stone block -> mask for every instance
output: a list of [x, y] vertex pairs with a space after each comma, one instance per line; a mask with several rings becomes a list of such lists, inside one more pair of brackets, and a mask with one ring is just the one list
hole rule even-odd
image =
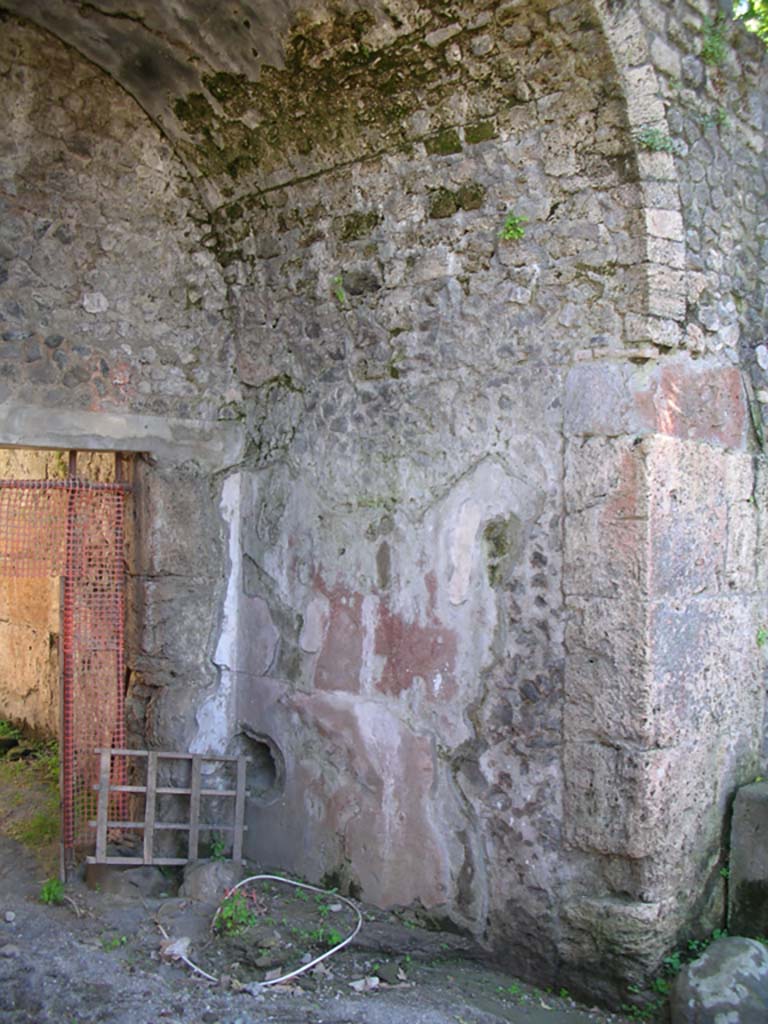
[[647, 536], [647, 495], [641, 447], [624, 440], [599, 441], [595, 439], [579, 447], [569, 447], [566, 464], [567, 494], [574, 508], [568, 512], [565, 525], [564, 588], [567, 595], [634, 598], [639, 600], [646, 588]]
[[713, 598], [676, 598], [669, 602], [654, 602], [649, 618], [649, 630], [652, 637], [652, 672], [653, 716], [648, 738], [651, 743], [666, 746], [683, 741], [694, 742], [699, 735], [717, 740], [730, 761], [740, 744], [744, 750], [758, 748], [763, 696], [755, 636], [758, 622], [757, 600], [722, 596]]
[[[744, 770], [745, 756], [731, 750], [728, 736], [703, 741], [698, 738], [664, 749], [641, 749], [634, 745], [565, 743], [565, 816], [568, 839], [577, 849], [639, 861], [646, 858], [654, 870], [649, 874], [651, 898], [683, 902], [702, 892], [706, 883], [699, 866], [718, 855], [728, 790], [734, 775]], [[713, 763], [723, 766], [717, 775], [712, 769]]]
[[680, 242], [684, 241], [685, 235], [682, 216], [679, 210], [650, 208], [645, 211], [646, 217], [646, 227], [648, 234], [654, 237]]
[[654, 726], [655, 699], [650, 668], [651, 650], [646, 620], [640, 596], [635, 600], [592, 598], [568, 600], [565, 642], [568, 653], [565, 672], [564, 733], [568, 741], [608, 743], [622, 741], [648, 745]]
[[755, 586], [755, 566], [757, 542], [757, 512], [751, 498], [755, 481], [751, 455], [663, 437], [656, 437], [645, 442], [647, 484], [650, 497], [649, 511], [654, 595], [660, 597], [671, 595], [751, 592]]
[[768, 782], [761, 782], [741, 787], [736, 794], [731, 827], [728, 926], [730, 933], [755, 937], [768, 935]]
[[683, 320], [686, 312], [686, 300], [685, 275], [683, 271], [673, 270], [668, 266], [648, 263], [647, 270], [649, 291], [648, 296], [648, 311], [650, 315], [677, 320]]
[[596, 435], [613, 436], [651, 429], [652, 419], [634, 400], [632, 392], [632, 379], [635, 369], [630, 363], [594, 362], [574, 366], [569, 373], [566, 382], [564, 416], [564, 428], [567, 435]]

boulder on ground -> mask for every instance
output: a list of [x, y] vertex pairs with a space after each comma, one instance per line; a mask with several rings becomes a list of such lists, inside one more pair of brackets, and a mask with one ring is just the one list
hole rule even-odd
[[205, 902], [218, 904], [224, 898], [226, 890], [230, 889], [245, 877], [243, 866], [236, 861], [215, 861], [199, 860], [186, 865], [184, 869], [184, 880], [179, 892], [180, 896]]
[[764, 1024], [768, 1019], [768, 948], [756, 940], [739, 937], [726, 937], [713, 942], [699, 959], [688, 965], [680, 972], [673, 986], [670, 998], [671, 1024], [724, 1024], [731, 1021], [741, 1024]]

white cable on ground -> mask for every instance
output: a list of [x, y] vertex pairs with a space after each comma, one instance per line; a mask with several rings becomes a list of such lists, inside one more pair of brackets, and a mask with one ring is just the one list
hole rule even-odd
[[[356, 936], [362, 927], [363, 919], [359, 910], [350, 899], [333, 892], [306, 883], [298, 882], [275, 875], [265, 874], [261, 874], [247, 877], [232, 888], [230, 895], [241, 887], [253, 881], [268, 880], [322, 894], [344, 902], [357, 915], [357, 922], [353, 930], [345, 939], [311, 961], [288, 973], [267, 981], [253, 983], [260, 988], [275, 985], [291, 979], [309, 970], [336, 953], [349, 944]], [[213, 928], [221, 910], [221, 904], [214, 915], [211, 926]]]
[[[309, 970], [336, 953], [353, 941], [363, 925], [362, 914], [351, 900], [337, 893], [305, 883], [270, 874], [259, 874], [245, 878], [230, 890], [227, 898], [238, 889], [251, 882], [268, 880], [326, 895], [344, 903], [356, 914], [357, 922], [351, 933], [342, 941], [320, 955], [290, 972], [264, 982], [253, 982], [248, 985], [249, 989], [259, 989], [283, 983]], [[173, 958], [182, 960], [191, 970], [212, 982], [218, 983], [219, 979], [206, 972], [185, 955], [178, 954]], [[222, 908], [220, 903], [211, 922], [211, 929], [213, 930]], [[170, 937], [156, 918], [157, 926], [167, 941]]]

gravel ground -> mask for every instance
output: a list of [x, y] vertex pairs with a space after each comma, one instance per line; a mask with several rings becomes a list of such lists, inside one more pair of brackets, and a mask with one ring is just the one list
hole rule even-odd
[[[625, 1018], [577, 1006], [573, 1001], [537, 991], [479, 961], [465, 939], [424, 930], [372, 908], [363, 908], [365, 923], [355, 942], [298, 983], [245, 991], [231, 974], [215, 985], [196, 976], [185, 965], [163, 959], [158, 918], [173, 939], [181, 933], [199, 943], [211, 942], [210, 925], [214, 906], [178, 898], [128, 897], [89, 889], [80, 881], [67, 886], [65, 903], [52, 906], [40, 903], [41, 876], [33, 857], [16, 841], [0, 835], [0, 1023], [5, 1024], [250, 1024], [269, 1021], [291, 1024], [487, 1024], [534, 1022], [549, 1024], [620, 1024]], [[295, 902], [302, 929], [307, 928], [305, 903]]]

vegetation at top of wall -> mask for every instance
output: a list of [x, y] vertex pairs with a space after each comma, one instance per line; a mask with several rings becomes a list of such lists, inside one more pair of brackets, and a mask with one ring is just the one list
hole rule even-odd
[[768, 45], [768, 0], [737, 0], [734, 4], [734, 17], [743, 21], [747, 30], [756, 34]]
[[728, 44], [726, 36], [726, 18], [720, 11], [713, 20], [705, 17], [702, 32], [701, 59], [710, 66], [719, 66], [723, 64], [727, 56], [728, 50]]

